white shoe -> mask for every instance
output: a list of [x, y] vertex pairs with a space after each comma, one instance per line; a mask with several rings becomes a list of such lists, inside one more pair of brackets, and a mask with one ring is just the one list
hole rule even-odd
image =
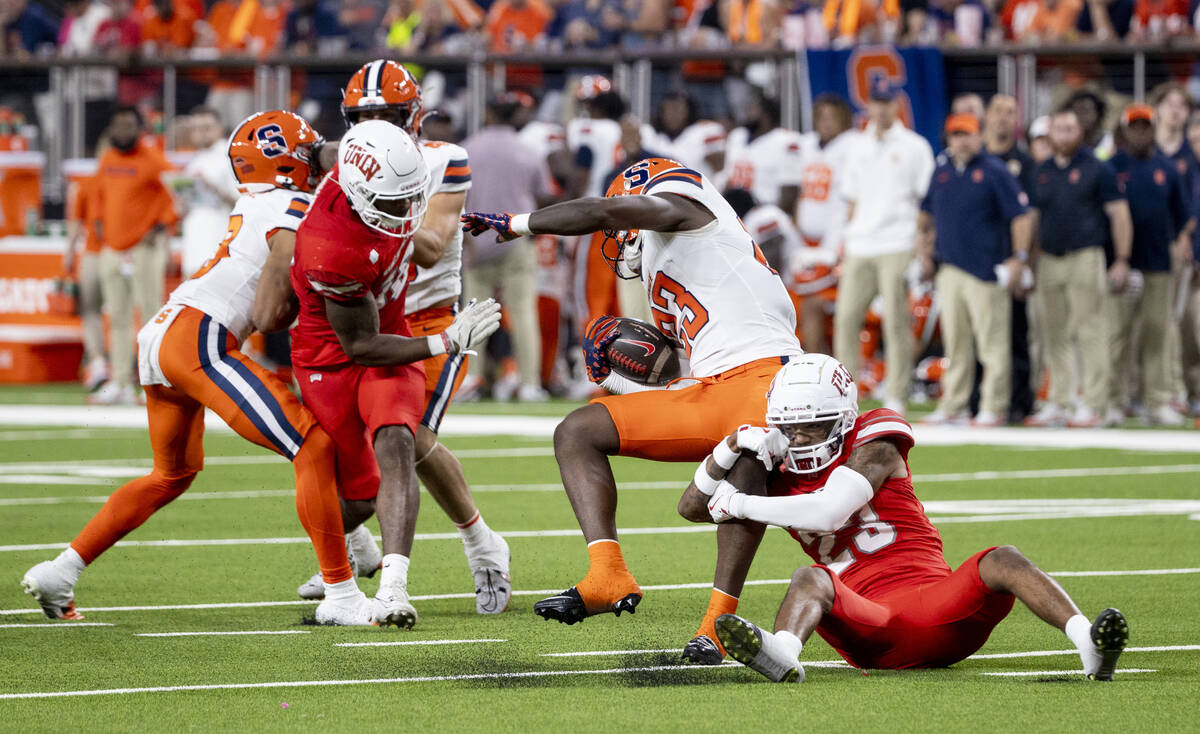
[[508, 402], [512, 400], [516, 394], [520, 385], [519, 377], [514, 373], [503, 377], [496, 381], [492, 390], [492, 396], [494, 400], [501, 402]]
[[381, 626], [395, 626], [410, 630], [418, 621], [418, 615], [408, 596], [406, 586], [402, 584], [396, 584], [388, 587], [381, 586], [373, 600], [374, 611], [373, 616], [375, 622]]
[[1114, 406], [1111, 406], [1106, 409], [1103, 424], [1106, 427], [1117, 427], [1122, 425], [1126, 418], [1124, 411]]
[[1145, 422], [1149, 425], [1157, 425], [1171, 427], [1178, 427], [1184, 425], [1185, 421], [1184, 416], [1177, 412], [1168, 405], [1163, 405], [1155, 410], [1148, 413]]
[[731, 657], [775, 682], [802, 683], [805, 677], [804, 670], [799, 661], [773, 634], [736, 615], [724, 614], [717, 618], [715, 625], [718, 638]]
[[381, 551], [370, 531], [363, 523], [346, 535], [348, 554], [355, 571], [356, 577], [373, 577], [380, 566], [382, 559]]
[[997, 414], [989, 410], [980, 410], [976, 415], [973, 420], [970, 421], [970, 425], [974, 427], [984, 428], [999, 427], [1004, 425], [1004, 421], [1001, 420]]
[[509, 571], [511, 554], [507, 542], [499, 535], [492, 531], [492, 537], [486, 549], [477, 553], [468, 553], [468, 561], [475, 585], [477, 614], [499, 614], [507, 609], [512, 595], [512, 586]]
[[137, 405], [137, 397], [131, 385], [123, 385], [111, 380], [102, 385], [99, 389], [87, 398], [88, 403], [94, 405]]
[[374, 619], [375, 605], [363, 592], [359, 591], [356, 595], [344, 598], [323, 600], [317, 607], [315, 613], [316, 621], [323, 625], [348, 626], [372, 626], [376, 624]]
[[969, 423], [969, 418], [965, 412], [961, 412], [953, 414], [948, 414], [940, 409], [936, 409], [918, 421], [919, 424], [926, 425], [965, 425]]
[[1085, 406], [1081, 406], [1076, 411], [1074, 415], [1070, 420], [1067, 425], [1072, 428], [1094, 428], [1101, 427], [1103, 422], [1100, 416], [1096, 414], [1093, 410]]
[[74, 607], [73, 583], [58, 567], [53, 561], [45, 561], [37, 564], [26, 572], [21, 582], [24, 593], [31, 595], [40, 605], [48, 618], [55, 619], [79, 620], [84, 618]]
[[550, 397], [549, 393], [541, 387], [536, 385], [531, 385], [523, 384], [517, 389], [516, 398], [519, 402], [547, 402]]
[[325, 589], [322, 573], [318, 572], [298, 587], [297, 592], [300, 598], [313, 600], [324, 599], [325, 595]]
[[109, 378], [109, 372], [108, 365], [105, 359], [99, 357], [90, 361], [84, 371], [83, 385], [86, 391], [93, 392], [103, 385]]
[[454, 400], [459, 403], [472, 402], [477, 402], [482, 398], [483, 380], [480, 378], [468, 375], [454, 395]]
[[1065, 411], [1057, 405], [1052, 403], [1046, 403], [1036, 413], [1026, 418], [1024, 422], [1026, 426], [1041, 427], [1065, 427], [1068, 421], [1068, 417]]
[[894, 411], [903, 417], [906, 413], [906, 407], [904, 403], [894, 398], [886, 398], [883, 402], [883, 409]]

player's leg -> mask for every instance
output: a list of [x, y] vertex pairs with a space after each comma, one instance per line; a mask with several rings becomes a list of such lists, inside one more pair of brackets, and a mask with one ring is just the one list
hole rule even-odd
[[74, 609], [74, 586], [84, 568], [131, 531], [143, 524], [152, 514], [184, 492], [203, 466], [203, 406], [183, 393], [165, 386], [147, 386], [146, 391], [150, 438], [154, 456], [154, 467], [150, 474], [127, 483], [115, 491], [65, 550], [54, 560], [37, 564], [27, 572], [21, 583], [25, 591], [33, 596], [50, 618], [82, 619]]
[[705, 614], [692, 640], [684, 646], [682, 657], [687, 662], [706, 665], [719, 665], [723, 660], [725, 651], [715, 630], [715, 620], [724, 615], [736, 612], [739, 600], [749, 569], [765, 531], [765, 525], [742, 521], [721, 523], [717, 528], [717, 561], [713, 585]]
[[1013, 546], [1004, 546], [991, 550], [978, 561], [978, 576], [989, 589], [1012, 594], [1041, 619], [1052, 626], [1063, 631], [1079, 651], [1085, 674], [1100, 680], [1111, 680], [1119, 656], [1128, 640], [1128, 626], [1122, 614], [1116, 609], [1105, 609], [1094, 621], [1088, 620], [1061, 586]]

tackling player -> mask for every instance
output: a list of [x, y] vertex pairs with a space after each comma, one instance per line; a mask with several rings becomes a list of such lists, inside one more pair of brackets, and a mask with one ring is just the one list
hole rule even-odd
[[[857, 386], [844, 365], [827, 355], [808, 354], [781, 367], [771, 384], [765, 417], [768, 428], [745, 427], [718, 444], [680, 500], [679, 513], [693, 522], [744, 520], [784, 527], [817, 563], [795, 572], [771, 633], [731, 613], [716, 620], [717, 635], [732, 657], [777, 682], [804, 681], [798, 654], [814, 629], [853, 667], [888, 669], [949, 666], [978, 651], [1018, 598], [1041, 620], [1063, 631], [1079, 651], [1085, 675], [1098, 680], [1110, 680], [1128, 637], [1128, 625], [1118, 609], [1105, 609], [1090, 623], [1062, 588], [1012, 545], [980, 550], [952, 572], [943, 555], [941, 538], [915, 496], [907, 456], [914, 443], [912, 429], [899, 414], [882, 408], [858, 415]], [[753, 446], [754, 456], [740, 455], [735, 446]]]
[[[570, 624], [599, 613], [633, 611], [643, 594], [620, 554], [615, 522], [617, 490], [607, 456], [616, 454], [665, 461], [700, 460], [713, 444], [739, 424], [762, 420], [767, 386], [781, 364], [803, 353], [795, 334], [794, 310], [785, 288], [735, 214], [709, 181], [676, 161], [654, 157], [630, 166], [609, 186], [607, 198], [580, 198], [521, 215], [470, 213], [463, 216], [464, 227], [475, 234], [493, 228], [503, 240], [522, 235], [551, 233], [569, 235], [605, 231], [604, 248], [611, 266], [624, 278], [642, 278], [657, 327], [680, 343], [690, 359], [691, 385], [680, 389], [650, 390], [610, 371], [604, 351], [616, 337], [618, 322], [609, 316], [596, 319], [586, 332], [584, 347], [589, 379], [614, 392], [627, 394], [599, 398], [570, 414], [555, 430], [555, 452], [565, 488], [588, 545], [590, 564], [586, 577], [573, 588], [535, 604], [535, 613]], [[723, 654], [716, 644], [712, 623], [721, 614], [735, 610], [746, 570], [728, 567], [729, 549], [744, 544], [756, 547], [764, 526], [736, 523], [718, 528], [718, 564], [709, 606], [695, 639], [684, 649], [688, 659], [719, 663]]]
[[21, 583], [51, 618], [82, 619], [74, 609], [74, 586], [83, 568], [157, 511], [186, 491], [203, 465], [204, 407], [211, 409], [244, 438], [292, 460], [296, 476], [296, 509], [318, 555], [325, 599], [316, 609], [316, 619], [321, 623], [365, 625], [372, 623], [373, 605], [357, 587], [346, 553], [336, 491], [334, 447], [328, 435], [285, 385], [238, 350], [238, 345], [255, 329], [268, 333], [288, 325], [294, 313], [286, 278], [297, 230], [309, 206], [316, 169], [309, 155], [321, 139], [303, 118], [286, 111], [256, 113], [241, 123], [230, 138], [228, 155], [242, 192], [229, 218], [228, 234], [212, 258], [170, 295], [168, 302], [138, 334], [140, 381], [145, 388], [154, 466], [152, 473], [120, 487], [57, 559], [35, 565]]
[[333, 438], [337, 451], [338, 490], [342, 498], [345, 524], [355, 528], [378, 509], [383, 546], [382, 573], [375, 618], [378, 623], [412, 627], [418, 619], [407, 593], [407, 574], [419, 501], [414, 462], [415, 437], [424, 412], [425, 374], [420, 362], [445, 353], [456, 359], [473, 346], [482, 343], [499, 327], [499, 305], [492, 300], [467, 306], [443, 332], [413, 338], [405, 319], [405, 300], [416, 233], [426, 210], [429, 172], [416, 143], [406, 131], [380, 119], [355, 124], [339, 144], [338, 163], [317, 189], [312, 206], [297, 234], [290, 282], [300, 300], [299, 323], [293, 331], [292, 359], [304, 399]]
[[[419, 139], [422, 117], [421, 89], [415, 78], [399, 63], [380, 59], [367, 63], [352, 76], [344, 91], [342, 110], [348, 124], [380, 119], [402, 128], [415, 138], [429, 175], [424, 194], [429, 204], [413, 239], [412, 261], [417, 265], [415, 278], [409, 283], [404, 309], [408, 326], [414, 336], [438, 335], [453, 323], [462, 289], [462, 232], [458, 223], [472, 179], [466, 150], [454, 144]], [[507, 607], [512, 591], [509, 573], [509, 548], [503, 538], [488, 527], [476, 506], [460, 462], [438, 439], [437, 431], [452, 398], [466, 375], [466, 354], [442, 354], [425, 361], [424, 410], [415, 434], [415, 467], [420, 480], [460, 532], [474, 584], [478, 614], [500, 613]], [[351, 530], [352, 550], [372, 572], [380, 554], [365, 524]], [[323, 591], [317, 575], [299, 588], [300, 597], [315, 598]]]

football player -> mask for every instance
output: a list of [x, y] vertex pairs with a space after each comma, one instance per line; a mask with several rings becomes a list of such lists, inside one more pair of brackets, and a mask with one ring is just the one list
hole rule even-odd
[[[415, 278], [409, 283], [405, 306], [407, 325], [415, 337], [441, 333], [453, 323], [462, 289], [462, 232], [458, 223], [472, 179], [466, 150], [454, 144], [419, 139], [423, 114], [420, 85], [407, 69], [394, 61], [376, 60], [366, 64], [353, 75], [344, 91], [342, 110], [348, 125], [369, 120], [382, 120], [400, 127], [414, 137], [429, 174], [424, 192], [428, 206], [413, 239], [412, 261], [417, 265]], [[437, 431], [452, 398], [466, 375], [466, 354], [441, 354], [425, 362], [424, 410], [415, 434], [415, 463], [417, 475], [460, 532], [476, 592], [476, 609], [481, 614], [499, 613], [507, 607], [512, 591], [509, 573], [509, 548], [503, 538], [487, 526], [474, 502], [460, 461], [438, 441]], [[359, 524], [348, 533], [359, 573], [374, 573], [381, 555], [366, 525]], [[301, 597], [314, 598], [324, 590], [316, 575], [298, 589]]]
[[[570, 624], [594, 614], [632, 612], [643, 594], [622, 558], [615, 523], [617, 489], [607, 457], [614, 454], [663, 461], [700, 460], [717, 440], [742, 423], [761, 420], [767, 386], [780, 365], [804, 352], [795, 336], [795, 312], [785, 288], [729, 205], [705, 177], [675, 161], [654, 157], [630, 166], [610, 185], [606, 197], [577, 199], [523, 214], [469, 212], [463, 216], [464, 227], [475, 233], [494, 228], [504, 240], [520, 235], [552, 233], [568, 235], [605, 231], [604, 249], [612, 267], [624, 278], [639, 278], [649, 297], [655, 326], [678, 342], [690, 360], [691, 385], [669, 390], [650, 390], [611, 371], [604, 354], [618, 332], [618, 321], [608, 316], [593, 321], [584, 338], [585, 361], [590, 379], [618, 395], [600, 398], [573, 412], [555, 429], [555, 452], [565, 488], [588, 545], [590, 564], [586, 577], [567, 591], [536, 603], [535, 613]], [[708, 610], [684, 656], [694, 661], [719, 663], [723, 657], [712, 624], [719, 615], [735, 610], [745, 569], [727, 568], [728, 549], [739, 544], [756, 548], [765, 527], [755, 523], [732, 523], [718, 528], [718, 565]]]
[[802, 170], [800, 134], [782, 127], [780, 123], [780, 110], [778, 101], [757, 95], [752, 98], [744, 124], [730, 132], [727, 139], [723, 186], [727, 188], [741, 188], [750, 190], [758, 203], [776, 205], [790, 215], [794, 212], [800, 190]]
[[227, 235], [212, 258], [171, 294], [167, 304], [138, 332], [139, 372], [145, 391], [154, 464], [152, 473], [120, 487], [57, 559], [35, 565], [21, 583], [51, 618], [79, 619], [72, 589], [84, 567], [160, 509], [186, 491], [203, 465], [204, 407], [211, 409], [244, 438], [293, 460], [298, 514], [316, 549], [325, 599], [316, 609], [316, 619], [322, 623], [364, 625], [372, 623], [373, 605], [358, 589], [347, 556], [337, 501], [334, 448], [329, 436], [281, 381], [240, 352], [237, 346], [255, 329], [268, 332], [287, 326], [293, 316], [287, 273], [298, 228], [311, 202], [316, 169], [309, 156], [320, 139], [306, 121], [291, 112], [275, 111], [254, 114], [237, 127], [228, 144], [228, 156], [242, 193], [230, 216]]
[[[679, 513], [693, 522], [752, 521], [785, 527], [817, 564], [795, 571], [771, 633], [731, 613], [716, 619], [717, 635], [731, 656], [774, 681], [801, 682], [805, 675], [799, 659], [803, 644], [814, 630], [854, 667], [891, 669], [948, 666], [976, 652], [1019, 598], [1038, 618], [1063, 631], [1078, 650], [1084, 675], [1097, 680], [1110, 680], [1129, 636], [1126, 620], [1117, 609], [1106, 609], [1089, 622], [1059, 584], [1011, 545], [978, 551], [952, 572], [945, 559], [940, 536], [915, 496], [907, 456], [915, 441], [911, 428], [898, 413], [882, 408], [858, 415], [856, 382], [841, 363], [826, 355], [808, 354], [780, 368], [767, 393], [766, 428], [743, 427], [718, 444], [680, 499]], [[737, 449], [753, 445], [752, 456]]]
[[339, 144], [338, 163], [317, 189], [312, 206], [297, 234], [290, 282], [300, 301], [299, 323], [293, 330], [292, 359], [304, 400], [333, 439], [337, 452], [338, 490], [342, 498], [345, 525], [355, 528], [378, 509], [383, 545], [382, 574], [375, 616], [377, 623], [412, 627], [418, 616], [407, 595], [407, 573], [419, 500], [414, 457], [416, 434], [425, 413], [425, 373], [420, 362], [443, 354], [456, 359], [473, 346], [482, 343], [499, 327], [499, 305], [492, 300], [467, 306], [442, 332], [413, 337], [405, 317], [405, 299], [418, 229], [426, 212], [430, 173], [415, 140], [401, 128], [381, 120], [368, 120], [353, 126]]
[[647, 149], [663, 152], [697, 171], [710, 180], [724, 168], [726, 133], [724, 126], [714, 121], [698, 119], [695, 103], [686, 92], [676, 91], [665, 95], [659, 105], [654, 125], [643, 125], [641, 131], [643, 143]]

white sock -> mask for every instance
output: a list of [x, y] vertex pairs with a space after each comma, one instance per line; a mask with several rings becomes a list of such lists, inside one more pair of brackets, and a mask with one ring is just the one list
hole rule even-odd
[[796, 635], [786, 630], [773, 632], [773, 636], [798, 660], [803, 648], [803, 643]]
[[481, 550], [483, 545], [491, 536], [491, 530], [478, 511], [473, 519], [462, 525], [456, 524], [468, 555], [476, 551]]
[[1066, 635], [1076, 647], [1079, 652], [1085, 675], [1092, 675], [1099, 669], [1102, 658], [1091, 638], [1091, 621], [1081, 614], [1077, 614], [1069, 619], [1065, 624], [1064, 631]]
[[407, 574], [410, 562], [409, 557], [394, 553], [384, 555], [382, 561], [380, 587], [398, 585], [407, 587]]
[[87, 565], [78, 553], [72, 547], [68, 546], [68, 548], [60, 553], [54, 561], [55, 565], [67, 576], [73, 586], [77, 582], [80, 575]]
[[326, 599], [333, 600], [355, 597], [360, 593], [355, 580], [353, 577], [344, 581], [335, 583], [324, 583], [325, 593]]

